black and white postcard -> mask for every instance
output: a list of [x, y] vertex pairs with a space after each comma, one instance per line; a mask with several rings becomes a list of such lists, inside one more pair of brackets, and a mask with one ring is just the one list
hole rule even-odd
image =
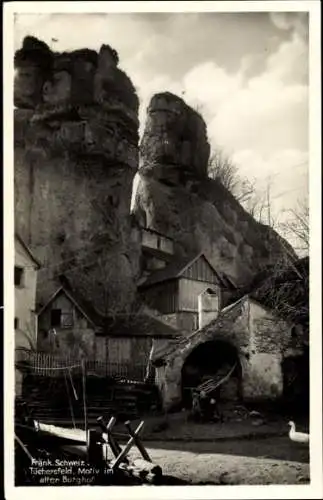
[[5, 275], [4, 328], [5, 376], [5, 472], [7, 498], [136, 498], [322, 498], [321, 272], [320, 203], [320, 6], [318, 1], [226, 2], [26, 2], [5, 3], [4, 16]]

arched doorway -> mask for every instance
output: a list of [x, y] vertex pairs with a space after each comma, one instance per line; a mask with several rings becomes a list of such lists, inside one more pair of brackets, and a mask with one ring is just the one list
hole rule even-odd
[[208, 341], [199, 345], [189, 354], [184, 363], [182, 369], [182, 400], [184, 408], [190, 408], [192, 403], [192, 389], [196, 387], [206, 380], [214, 377], [219, 381], [227, 374], [234, 365], [236, 365], [234, 370], [226, 382], [222, 385], [218, 394], [222, 401], [237, 401], [241, 399], [242, 390], [241, 389], [241, 381], [242, 375], [241, 370], [241, 366], [236, 348], [227, 341], [218, 340], [216, 341]]

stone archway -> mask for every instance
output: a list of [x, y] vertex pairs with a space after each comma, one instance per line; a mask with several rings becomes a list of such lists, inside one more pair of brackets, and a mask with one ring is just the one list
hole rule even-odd
[[236, 348], [229, 342], [224, 340], [210, 340], [196, 346], [185, 359], [182, 368], [181, 377], [182, 399], [183, 405], [188, 409], [191, 405], [191, 393], [192, 388], [196, 387], [204, 381], [212, 377], [221, 380], [235, 364], [236, 366], [232, 374], [222, 387], [219, 394], [222, 400], [227, 401], [237, 401], [241, 399], [242, 389], [242, 371], [238, 353]]

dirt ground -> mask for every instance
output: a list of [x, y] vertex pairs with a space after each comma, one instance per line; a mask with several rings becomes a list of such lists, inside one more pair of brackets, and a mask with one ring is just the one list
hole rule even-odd
[[[164, 474], [169, 477], [169, 484], [204, 484], [231, 485], [308, 484], [310, 479], [309, 462], [309, 449], [308, 445], [292, 442], [288, 436], [289, 428], [285, 417], [274, 415], [265, 415], [260, 423], [248, 418], [237, 418], [221, 423], [196, 423], [188, 420], [187, 415], [179, 413], [169, 416], [165, 419], [146, 418], [142, 439], [150, 454], [153, 461], [162, 466]], [[308, 426], [306, 420], [297, 419], [297, 429], [308, 433]]]
[[167, 484], [189, 484], [194, 485], [201, 484], [234, 485], [305, 484], [309, 482], [309, 453], [308, 446], [301, 445], [290, 441], [287, 437], [271, 437], [248, 440], [233, 440], [214, 442], [169, 442], [163, 441], [149, 442], [148, 451], [153, 461], [162, 466], [164, 475], [172, 477]]

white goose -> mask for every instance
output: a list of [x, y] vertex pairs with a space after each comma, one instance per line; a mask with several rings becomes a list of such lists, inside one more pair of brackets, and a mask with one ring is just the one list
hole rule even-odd
[[302, 443], [309, 443], [309, 434], [301, 432], [296, 432], [296, 427], [294, 422], [292, 421], [291, 421], [287, 424], [291, 427], [289, 433], [289, 437], [292, 441]]

